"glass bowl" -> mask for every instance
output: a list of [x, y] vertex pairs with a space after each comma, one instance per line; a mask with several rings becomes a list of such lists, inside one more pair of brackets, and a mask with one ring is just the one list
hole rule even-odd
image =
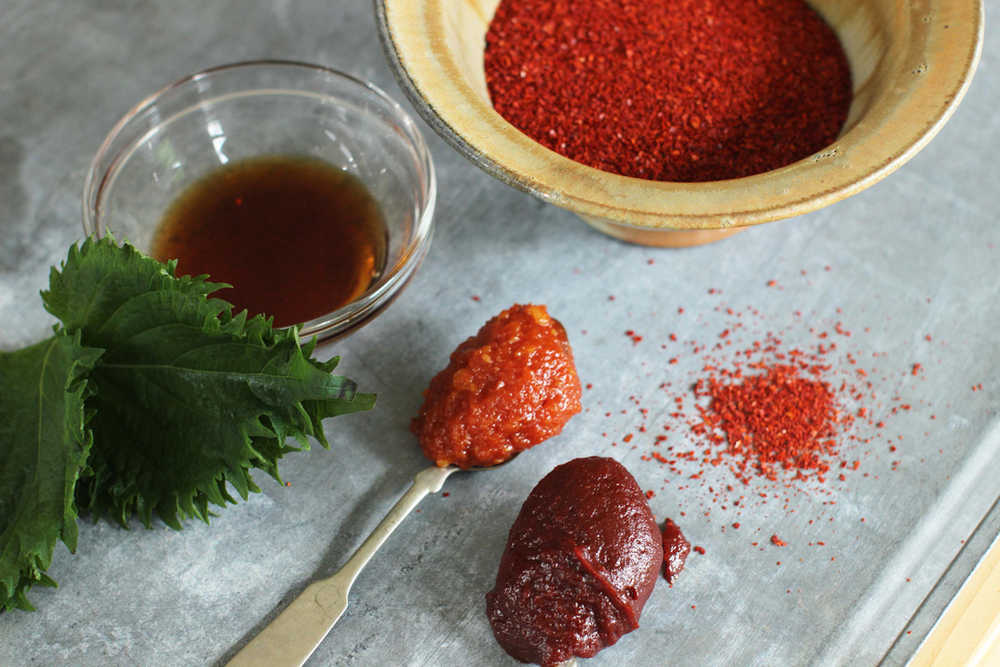
[[[253, 61], [210, 68], [168, 85], [139, 103], [114, 126], [94, 158], [85, 181], [83, 197], [83, 225], [86, 235], [102, 236], [110, 232], [150, 254], [157, 229], [166, 211], [187, 188], [228, 163], [264, 156], [299, 156], [323, 161], [359, 179], [379, 205], [386, 227], [385, 266], [362, 296], [329, 313], [299, 324], [300, 335], [327, 338], [343, 335], [374, 317], [392, 301], [416, 270], [430, 245], [437, 184], [430, 154], [414, 122], [397, 103], [373, 85], [326, 67], [287, 61]], [[307, 289], [324, 289], [320, 283]]]

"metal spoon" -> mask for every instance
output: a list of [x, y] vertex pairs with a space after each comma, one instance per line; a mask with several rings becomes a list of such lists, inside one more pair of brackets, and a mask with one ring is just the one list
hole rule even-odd
[[342, 615], [347, 607], [350, 588], [362, 570], [382, 544], [427, 494], [439, 492], [446, 479], [460, 468], [454, 466], [440, 467], [432, 466], [417, 473], [410, 487], [340, 570], [329, 578], [313, 582], [269, 624], [232, 658], [228, 665], [234, 667], [256, 667], [301, 666], [311, 655]]

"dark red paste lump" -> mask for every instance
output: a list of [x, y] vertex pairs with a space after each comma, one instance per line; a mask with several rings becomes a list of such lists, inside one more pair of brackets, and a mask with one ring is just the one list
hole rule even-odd
[[663, 574], [668, 583], [672, 584], [674, 579], [682, 570], [692, 547], [679, 528], [671, 519], [666, 518], [662, 530], [662, 537], [664, 556]]
[[541, 305], [515, 305], [488, 321], [476, 335], [463, 342], [451, 355], [449, 365], [434, 377], [424, 394], [425, 402], [410, 427], [421, 443], [424, 454], [438, 466], [455, 465], [464, 468], [497, 464], [559, 433], [570, 418], [580, 411], [581, 387], [564, 327]]
[[512, 656], [522, 661], [552, 666], [576, 656], [589, 658], [638, 626], [640, 613], [656, 582], [663, 559], [663, 543], [658, 526], [636, 481], [622, 465], [608, 457], [577, 458], [555, 468], [539, 482], [529, 495], [511, 529], [493, 590], [486, 595], [488, 617], [497, 641]]

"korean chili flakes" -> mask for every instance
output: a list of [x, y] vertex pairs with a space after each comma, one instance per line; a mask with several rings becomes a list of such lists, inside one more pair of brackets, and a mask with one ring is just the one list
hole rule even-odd
[[758, 368], [754, 374], [745, 376], [739, 368], [724, 379], [713, 375], [698, 381], [694, 388], [695, 396], [709, 398], [708, 406], [699, 408], [702, 421], [696, 429], [717, 444], [727, 446], [727, 452], [736, 463], [734, 472], [744, 478], [749, 471], [775, 480], [778, 469], [795, 470], [797, 477], [804, 478], [808, 472], [821, 476], [829, 472], [829, 456], [835, 452], [838, 418], [834, 390], [820, 376], [824, 369], [819, 366], [776, 364]]
[[689, 182], [717, 180], [752, 175], [792, 163], [831, 144], [843, 126], [851, 99], [851, 75], [846, 56], [833, 30], [802, 0], [501, 0], [487, 32], [484, 62], [487, 87], [494, 107], [508, 121], [536, 141], [569, 158], [601, 170], [646, 179]]

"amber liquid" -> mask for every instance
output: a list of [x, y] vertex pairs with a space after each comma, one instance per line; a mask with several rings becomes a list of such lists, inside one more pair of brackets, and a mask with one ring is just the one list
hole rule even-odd
[[241, 310], [273, 316], [276, 327], [301, 323], [329, 313], [361, 296], [384, 269], [387, 240], [386, 225], [376, 201], [357, 178], [322, 161], [307, 157], [267, 156], [228, 164], [188, 188], [168, 209], [154, 237], [152, 253], [158, 260], [178, 259], [178, 274], [209, 274], [212, 281], [229, 283], [233, 287], [216, 293]]

